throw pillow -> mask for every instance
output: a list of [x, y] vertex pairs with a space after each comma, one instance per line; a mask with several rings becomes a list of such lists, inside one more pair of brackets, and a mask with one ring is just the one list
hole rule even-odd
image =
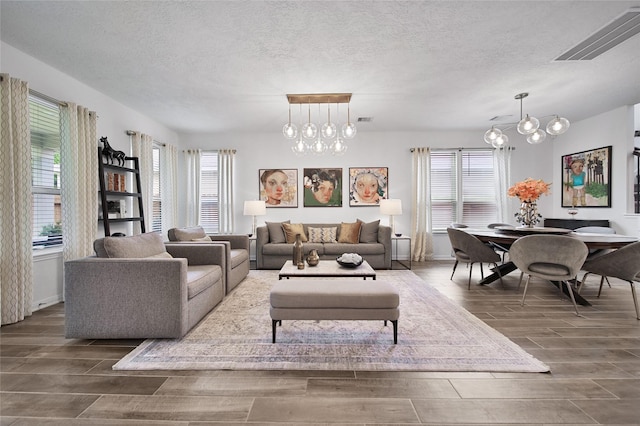
[[359, 241], [362, 243], [378, 243], [378, 231], [380, 220], [375, 221], [368, 223], [366, 223], [358, 219], [357, 221], [361, 223], [360, 237]]
[[355, 222], [353, 223], [341, 223], [340, 234], [338, 242], [341, 243], [358, 244], [359, 240], [361, 226], [361, 222]]
[[200, 225], [195, 227], [181, 228], [175, 228], [172, 230], [176, 241], [191, 241], [197, 238], [202, 238], [206, 236], [204, 229]]
[[289, 223], [289, 220], [284, 222], [265, 222], [268, 229], [269, 235], [269, 242], [274, 243], [285, 243], [286, 239], [282, 224]]
[[309, 235], [309, 242], [316, 243], [336, 243], [337, 237], [337, 227], [318, 228], [312, 227], [308, 227]]
[[194, 238], [190, 240], [193, 242], [210, 242], [212, 241], [210, 237], [206, 235], [204, 237], [198, 238]]
[[109, 258], [143, 258], [162, 254], [166, 251], [162, 236], [158, 233], [146, 233], [128, 237], [105, 237], [103, 241], [104, 249]]
[[283, 223], [282, 225], [286, 238], [286, 243], [294, 243], [296, 240], [296, 235], [299, 234], [301, 235], [301, 241], [306, 242], [308, 241], [302, 224], [297, 224]]

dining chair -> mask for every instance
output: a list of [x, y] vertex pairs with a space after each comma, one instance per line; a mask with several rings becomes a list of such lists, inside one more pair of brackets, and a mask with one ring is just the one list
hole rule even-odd
[[[489, 242], [489, 243], [497, 253], [501, 256], [502, 262], [504, 264], [506, 256], [509, 250], [509, 246], [493, 242]], [[510, 228], [514, 229], [515, 227], [513, 225], [505, 223], [490, 223], [487, 227], [488, 229], [492, 229], [494, 230], [499, 227], [504, 228]]]
[[636, 312], [637, 319], [640, 320], [640, 313], [636, 291], [634, 285], [634, 281], [640, 281], [640, 242], [636, 242], [618, 249], [586, 261], [582, 267], [585, 273], [578, 288], [579, 293], [582, 289], [589, 274], [601, 275], [599, 290], [597, 297], [600, 297], [604, 280], [608, 277], [614, 277], [629, 282]]
[[[470, 289], [472, 270], [474, 263], [480, 263], [481, 277], [484, 278], [482, 263], [489, 263], [494, 265], [500, 275], [498, 267], [497, 263], [502, 258], [492, 248], [481, 241], [476, 237], [464, 231], [453, 228], [447, 228], [448, 235], [452, 246], [455, 261], [450, 279], [452, 279], [459, 262], [464, 262], [468, 264], [469, 270], [468, 289]], [[499, 276], [502, 284], [502, 275]]]
[[575, 238], [559, 235], [529, 235], [518, 239], [512, 244], [509, 252], [511, 261], [522, 271], [520, 280], [524, 274], [528, 274], [520, 306], [524, 306], [528, 286], [532, 276], [550, 281], [559, 282], [559, 287], [561, 291], [563, 282], [572, 301], [577, 315], [579, 314], [572, 288], [569, 281], [575, 280], [588, 254], [588, 249], [585, 243]]
[[461, 223], [451, 223], [450, 226], [452, 228], [468, 228], [468, 225]]

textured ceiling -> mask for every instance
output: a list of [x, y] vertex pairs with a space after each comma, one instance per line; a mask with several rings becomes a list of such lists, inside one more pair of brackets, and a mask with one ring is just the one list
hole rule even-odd
[[[506, 115], [509, 122], [519, 117], [520, 107], [513, 95], [526, 90], [530, 95], [524, 102], [524, 112], [539, 116], [557, 113], [575, 121], [624, 105], [640, 103], [640, 34], [591, 61], [553, 62], [555, 58], [640, 1], [290, 1], [286, 2], [222, 1], [1, 1], [0, 39], [181, 133], [279, 131], [287, 118], [286, 93], [352, 92], [351, 117], [374, 116], [373, 122], [359, 124], [359, 131], [375, 131], [488, 128], [492, 117]], [[300, 110], [296, 105], [291, 112], [294, 120], [299, 122]], [[340, 122], [346, 118], [346, 107], [340, 108]], [[312, 116], [318, 114], [318, 106], [312, 107]]]

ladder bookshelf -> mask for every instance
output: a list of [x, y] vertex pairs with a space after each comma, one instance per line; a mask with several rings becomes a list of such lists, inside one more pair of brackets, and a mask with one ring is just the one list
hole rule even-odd
[[[111, 224], [117, 223], [136, 222], [140, 222], [140, 228], [142, 233], [146, 232], [145, 225], [143, 203], [141, 191], [141, 186], [139, 162], [138, 157], [125, 157], [124, 160], [125, 165], [117, 165], [105, 162], [102, 152], [102, 148], [98, 146], [99, 182], [99, 187], [101, 206], [100, 210], [101, 216], [98, 220], [103, 224], [105, 236], [111, 236]], [[137, 201], [139, 216], [130, 216], [122, 217], [125, 213], [121, 207], [126, 200], [134, 197]], [[134, 192], [128, 192], [126, 189], [126, 182], [129, 177], [134, 179]]]

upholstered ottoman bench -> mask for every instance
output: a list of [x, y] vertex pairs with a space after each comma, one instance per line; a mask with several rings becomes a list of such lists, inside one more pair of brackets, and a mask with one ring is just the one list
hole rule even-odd
[[383, 320], [386, 327], [387, 321], [391, 321], [393, 325], [394, 344], [397, 344], [397, 335], [399, 312], [399, 295], [397, 290], [389, 283], [382, 281], [355, 280], [330, 280], [291, 279], [278, 281], [273, 287], [270, 294], [270, 313], [272, 320], [272, 342], [276, 343], [276, 330], [278, 325], [282, 326], [282, 320]]

